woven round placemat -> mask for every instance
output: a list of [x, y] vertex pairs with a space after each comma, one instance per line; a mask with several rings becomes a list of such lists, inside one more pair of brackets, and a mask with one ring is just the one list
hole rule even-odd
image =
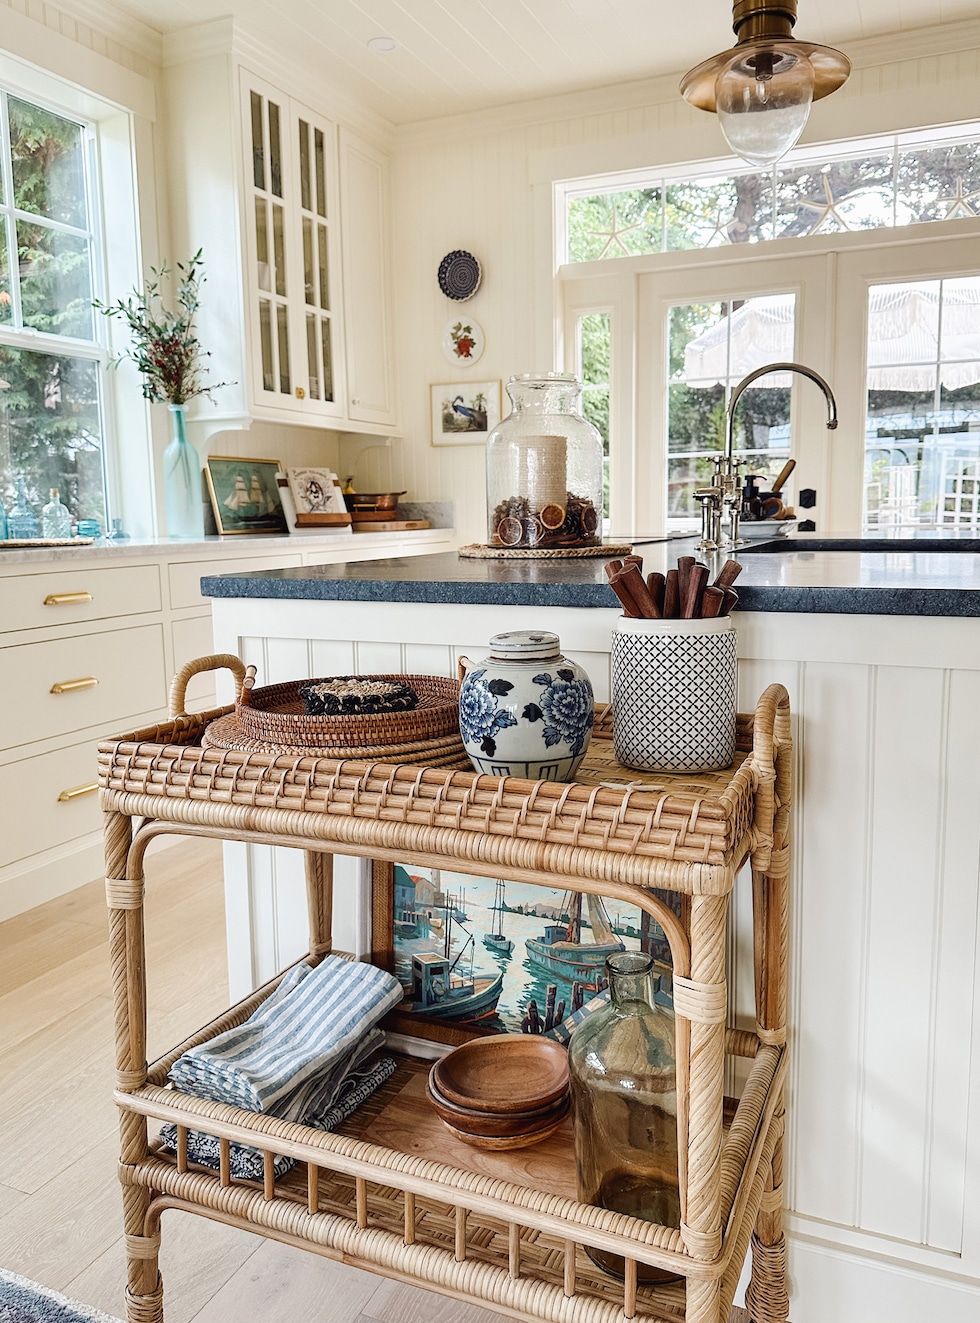
[[298, 744], [253, 739], [243, 732], [234, 713], [230, 713], [210, 723], [202, 733], [202, 746], [248, 753], [263, 753], [325, 758], [336, 760], [349, 759], [405, 763], [423, 763], [434, 766], [467, 768], [471, 767], [459, 734], [406, 743], [369, 746], [349, 745], [345, 746]]
[[328, 750], [339, 747], [349, 748], [388, 747], [428, 741], [459, 733], [459, 683], [456, 679], [427, 675], [359, 675], [360, 680], [380, 680], [404, 683], [418, 695], [416, 709], [404, 712], [332, 716], [306, 715], [300, 688], [316, 680], [298, 680], [260, 688], [243, 689], [236, 711], [238, 726], [242, 734], [249, 739], [276, 746], [285, 745], [317, 749], [321, 756], [332, 756]]
[[614, 558], [630, 554], [632, 550], [632, 544], [623, 544], [561, 548], [534, 548], [524, 549], [516, 548], [492, 547], [485, 544], [470, 544], [458, 548], [458, 555], [462, 558], [516, 560], [539, 559], [560, 559], [594, 557]]

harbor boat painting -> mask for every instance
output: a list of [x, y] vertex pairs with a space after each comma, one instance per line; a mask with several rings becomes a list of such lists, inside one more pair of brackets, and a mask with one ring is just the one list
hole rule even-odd
[[[659, 926], [638, 907], [594, 895], [419, 866], [375, 864], [374, 920], [376, 954], [400, 979], [405, 995], [394, 1014], [399, 1032], [457, 1042], [474, 1034], [509, 1032], [544, 1032], [605, 988], [606, 956], [624, 950], [645, 950], [655, 958], [655, 992], [659, 1001], [671, 1004], [670, 950]], [[678, 898], [658, 893], [672, 905]]]
[[505, 936], [503, 929], [503, 917], [505, 905], [505, 884], [502, 880], [498, 880], [495, 885], [495, 894], [492, 912], [493, 918], [492, 931], [484, 934], [484, 945], [493, 951], [501, 955], [509, 955], [513, 952], [514, 944], [512, 940]]
[[[525, 945], [530, 963], [550, 975], [570, 982], [587, 981], [603, 971], [607, 956], [627, 950], [625, 942], [614, 933], [601, 898], [591, 894], [569, 893], [563, 910], [570, 915], [567, 923], [548, 923], [540, 937], [526, 939]], [[583, 899], [587, 904], [590, 930], [588, 940], [583, 940]]]

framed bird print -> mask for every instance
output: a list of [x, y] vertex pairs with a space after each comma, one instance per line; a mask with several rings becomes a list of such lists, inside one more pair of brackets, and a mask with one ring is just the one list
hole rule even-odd
[[483, 444], [500, 418], [500, 381], [495, 381], [437, 384], [431, 386], [432, 430], [432, 444], [438, 446], [470, 444]]

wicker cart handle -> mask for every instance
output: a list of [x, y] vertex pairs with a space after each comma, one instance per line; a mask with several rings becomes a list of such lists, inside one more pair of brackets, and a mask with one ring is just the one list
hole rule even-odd
[[185, 715], [186, 688], [189, 681], [195, 674], [225, 668], [230, 669], [234, 673], [236, 684], [236, 702], [240, 693], [246, 674], [246, 667], [240, 659], [233, 654], [215, 654], [191, 660], [178, 670], [174, 676], [169, 693], [169, 716], [173, 718]]

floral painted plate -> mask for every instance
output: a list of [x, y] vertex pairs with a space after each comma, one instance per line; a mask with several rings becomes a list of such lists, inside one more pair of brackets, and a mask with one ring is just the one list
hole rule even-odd
[[467, 367], [478, 361], [484, 350], [485, 338], [480, 324], [471, 318], [457, 318], [448, 322], [444, 329], [442, 339], [442, 349], [447, 359], [458, 366]]

